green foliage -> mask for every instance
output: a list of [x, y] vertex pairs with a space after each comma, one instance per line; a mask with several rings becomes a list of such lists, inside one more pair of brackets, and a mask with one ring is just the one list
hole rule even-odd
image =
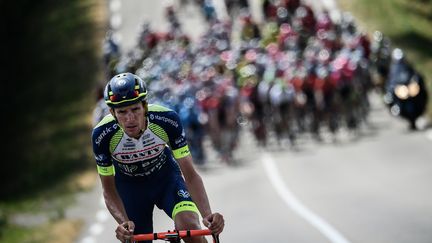
[[0, 234], [0, 243], [22, 242], [31, 242], [32, 238], [32, 237], [35, 233], [36, 229], [34, 229], [30, 230], [21, 228], [19, 227], [9, 226], [1, 229]]
[[16, 1], [3, 1], [0, 5], [2, 16], [8, 20], [9, 25], [3, 26], [8, 37], [4, 43], [6, 56], [10, 58], [6, 64], [6, 72], [2, 74], [6, 80], [3, 87], [1, 107], [7, 112], [5, 118], [7, 125], [4, 130], [6, 139], [3, 154], [3, 175], [0, 179], [1, 184], [0, 199], [7, 200], [23, 196], [29, 196], [50, 184], [54, 184], [61, 178], [90, 164], [90, 119], [89, 114], [93, 106], [92, 89], [99, 73], [99, 42], [96, 35], [98, 28], [90, 14], [95, 1], [91, 0], [72, 1], [66, 0], [44, 0], [38, 1], [18, 0]]
[[2, 231], [3, 235], [0, 235], [0, 243], [52, 243], [65, 242], [63, 243], [72, 242], [76, 237], [76, 235], [80, 230], [83, 223], [77, 220], [57, 220], [34, 227], [30, 228], [26, 228], [10, 226], [7, 227]]
[[[407, 57], [420, 72], [424, 74], [430, 96], [432, 97], [432, 16], [432, 1], [428, 0], [382, 0], [378, 1], [372, 0], [338, 0], [339, 4], [341, 8], [352, 13], [367, 32], [371, 33], [376, 30], [378, 30], [389, 36], [394, 47], [402, 48], [407, 55]], [[429, 98], [428, 113], [432, 118], [432, 98]]]

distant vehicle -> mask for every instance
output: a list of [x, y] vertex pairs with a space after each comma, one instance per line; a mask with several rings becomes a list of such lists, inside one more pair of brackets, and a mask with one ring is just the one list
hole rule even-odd
[[390, 109], [392, 115], [401, 117], [409, 121], [410, 129], [416, 130], [416, 120], [425, 112], [427, 103], [428, 96], [422, 75], [415, 70], [408, 62], [404, 56], [404, 54], [401, 49], [397, 48], [392, 51], [392, 61], [390, 66], [390, 70], [387, 82], [384, 100]]

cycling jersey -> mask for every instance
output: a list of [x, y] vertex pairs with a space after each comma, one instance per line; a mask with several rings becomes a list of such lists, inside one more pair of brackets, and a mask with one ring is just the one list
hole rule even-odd
[[120, 127], [112, 115], [107, 116], [93, 129], [93, 148], [98, 169], [99, 174], [104, 175], [114, 175], [130, 179], [134, 178], [141, 179], [151, 176], [161, 170], [167, 164], [171, 166], [176, 165], [174, 158], [178, 159], [186, 156], [190, 154], [182, 125], [176, 112], [159, 105], [149, 105], [147, 128], [138, 139], [128, 136]]
[[182, 125], [176, 112], [159, 105], [148, 105], [147, 127], [138, 139], [128, 136], [118, 124], [112, 115], [108, 115], [94, 128], [92, 136], [93, 147], [98, 173], [103, 176], [115, 176], [116, 188], [122, 200], [129, 218], [134, 221], [136, 226], [135, 233], [152, 233], [152, 215], [154, 204], [163, 210], [173, 219], [177, 213], [183, 211], [198, 211], [188, 192], [179, 167], [175, 159], [182, 158], [190, 154]]

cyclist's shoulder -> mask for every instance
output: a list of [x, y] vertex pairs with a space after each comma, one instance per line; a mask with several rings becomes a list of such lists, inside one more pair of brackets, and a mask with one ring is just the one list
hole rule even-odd
[[175, 119], [178, 115], [176, 111], [166, 106], [165, 106], [158, 104], [149, 104], [148, 108], [148, 112], [150, 120], [157, 120], [163, 117]]
[[148, 109], [148, 116], [150, 123], [156, 124], [163, 127], [169, 125], [176, 127], [179, 127], [180, 120], [176, 111], [165, 106], [164, 106], [157, 104], [149, 104]]
[[113, 137], [118, 137], [118, 135], [122, 136], [119, 132], [123, 133], [122, 132], [117, 122], [111, 114], [105, 116], [94, 128], [92, 132], [92, 138], [93, 146], [98, 146], [96, 147], [101, 148], [109, 145], [110, 142]]
[[108, 114], [98, 123], [96, 125], [93, 129], [93, 137], [98, 137], [100, 134], [107, 135], [111, 133], [115, 133], [119, 128], [119, 126], [117, 122], [114, 117], [110, 114]]
[[170, 112], [174, 112], [173, 110], [165, 106], [158, 104], [150, 104], [149, 103], [148, 108], [149, 113], [157, 113]]
[[114, 123], [116, 123], [116, 121], [114, 117], [110, 114], [105, 115], [95, 126], [94, 129], [100, 128], [100, 127], [112, 125]]

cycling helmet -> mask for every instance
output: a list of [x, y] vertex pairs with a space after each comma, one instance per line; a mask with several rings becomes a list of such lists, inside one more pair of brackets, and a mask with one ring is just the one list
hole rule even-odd
[[107, 105], [112, 108], [117, 108], [126, 106], [134, 104], [140, 102], [145, 101], [147, 97], [147, 90], [144, 81], [139, 77], [131, 73], [122, 73], [113, 77], [108, 83], [105, 88], [104, 93], [104, 98]]
[[392, 52], [392, 59], [395, 61], [399, 61], [403, 59], [404, 58], [404, 54], [402, 50], [399, 48], [395, 48]]

